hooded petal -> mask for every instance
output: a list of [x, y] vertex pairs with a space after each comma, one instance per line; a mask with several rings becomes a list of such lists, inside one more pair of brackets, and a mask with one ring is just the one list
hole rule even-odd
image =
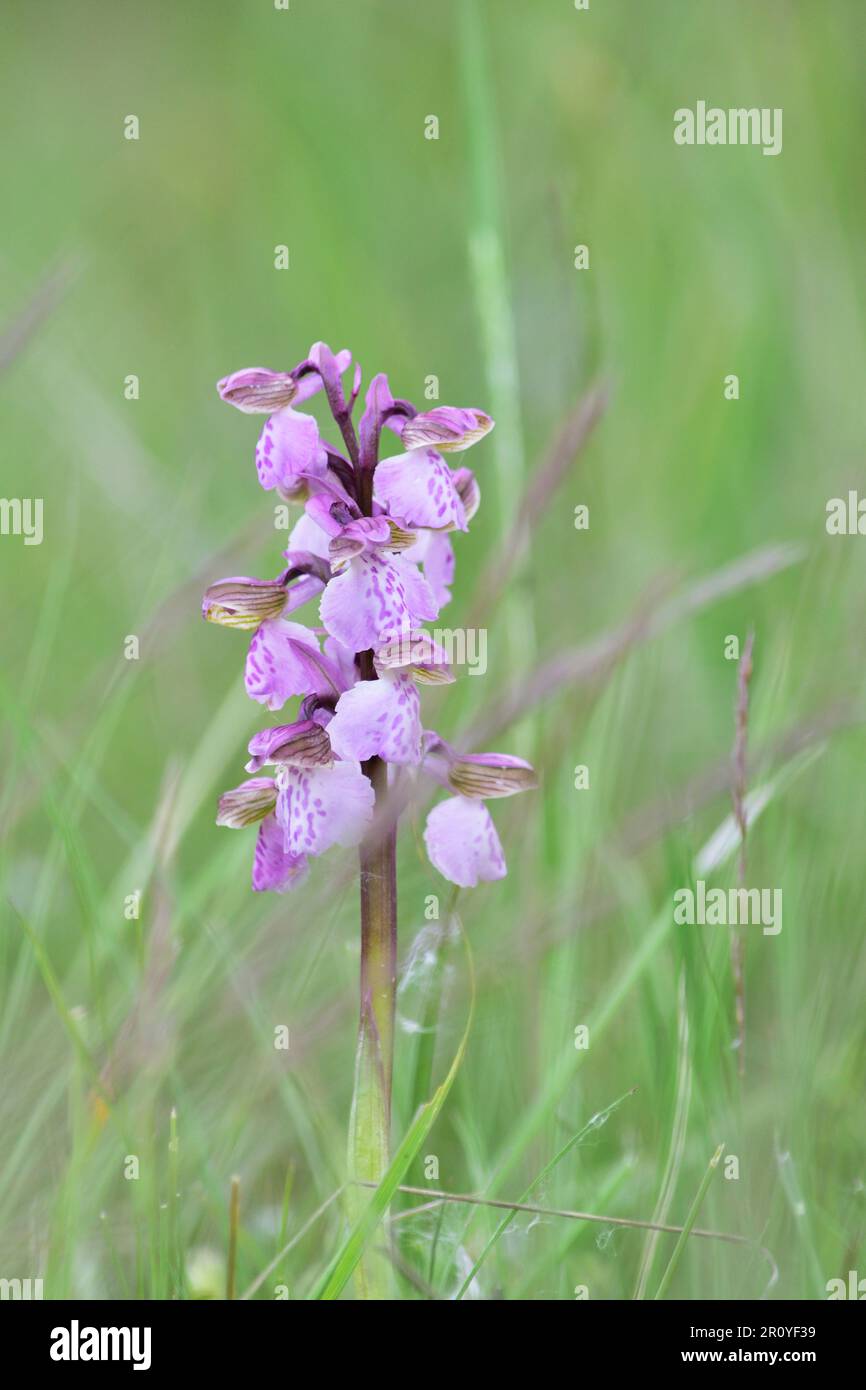
[[465, 450], [486, 435], [494, 426], [493, 420], [486, 413], [473, 408], [458, 408], [445, 406], [435, 408], [429, 412], [418, 414], [406, 422], [402, 432], [402, 437], [405, 447], [411, 450], [429, 445], [442, 452]]
[[[284, 576], [271, 580], [262, 580], [250, 577], [233, 577], [224, 579], [208, 586], [202, 601], [202, 614], [205, 620], [223, 626], [245, 630], [255, 630], [262, 621], [278, 617], [286, 608], [289, 595]], [[315, 587], [307, 597], [311, 597]]]
[[377, 648], [374, 654], [374, 664], [377, 672], [401, 673], [422, 684], [438, 684], [453, 683], [454, 677], [449, 666], [449, 658], [445, 648], [424, 629], [406, 629], [398, 634], [393, 634], [389, 641]]
[[321, 441], [316, 420], [311, 416], [288, 407], [275, 413], [265, 422], [256, 447], [256, 465], [260, 483], [267, 491], [276, 488], [289, 497], [303, 490], [308, 479], [324, 477], [327, 472], [327, 454]]
[[374, 491], [378, 500], [387, 505], [392, 516], [402, 519], [410, 525], [434, 529], [466, 529], [465, 509], [454, 484], [451, 469], [434, 449], [420, 448], [379, 461], [374, 476]]
[[308, 869], [306, 858], [302, 855], [294, 855], [285, 851], [283, 829], [272, 814], [261, 823], [255, 848], [252, 875], [252, 887], [255, 892], [269, 891], [284, 892], [296, 886], [306, 876]]
[[329, 581], [322, 596], [320, 608], [321, 621], [331, 636], [354, 653], [377, 646], [393, 632], [398, 632], [416, 619], [424, 621], [436, 616], [438, 611], [429, 588], [415, 566], [398, 557], [387, 560], [375, 553], [366, 552], [351, 560], [344, 570]]
[[359, 843], [373, 815], [374, 795], [372, 784], [355, 763], [339, 762], [328, 768], [308, 769], [284, 767], [279, 770], [276, 815], [284, 832], [284, 846], [289, 853], [319, 855], [336, 843], [347, 846]]
[[291, 696], [313, 694], [321, 683], [321, 664], [312, 658], [319, 658], [319, 645], [316, 636], [302, 625], [281, 619], [264, 621], [252, 637], [246, 662], [245, 683], [248, 695], [274, 711], [279, 710]]
[[346, 561], [367, 550], [391, 542], [392, 527], [388, 519], [383, 516], [371, 517], [363, 516], [346, 523], [337, 535], [332, 538], [329, 545], [329, 551], [332, 567], [336, 568]]
[[377, 755], [394, 764], [413, 764], [420, 760], [421, 746], [420, 698], [412, 680], [406, 676], [385, 676], [379, 679], [360, 681], [338, 699], [334, 716], [328, 726], [328, 736], [335, 752], [342, 758], [363, 761]]
[[290, 373], [276, 372], [262, 368], [251, 368], [238, 371], [219, 381], [216, 385], [221, 398], [246, 413], [271, 413], [291, 404], [298, 395], [298, 387]]
[[463, 796], [470, 798], [501, 798], [536, 788], [538, 784], [538, 778], [532, 765], [525, 760], [509, 755], [493, 753], [469, 754], [459, 753], [452, 756], [448, 771], [448, 783]]
[[251, 757], [246, 766], [246, 771], [255, 772], [264, 765], [289, 763], [298, 766], [315, 766], [328, 765], [333, 761], [329, 739], [321, 725], [312, 719], [302, 719], [294, 723], [266, 729], [253, 736], [248, 745]]
[[217, 826], [226, 826], [230, 828], [244, 828], [261, 820], [273, 812], [276, 802], [276, 786], [273, 778], [266, 777], [249, 779], [220, 797], [216, 822]]
[[479, 881], [491, 881], [503, 878], [507, 871], [504, 855], [494, 824], [483, 802], [460, 796], [455, 796], [435, 806], [428, 816], [424, 833], [425, 844], [431, 863], [446, 878], [460, 887], [475, 887]]
[[244, 630], [255, 630], [261, 622], [286, 614], [301, 606], [322, 591], [329, 574], [329, 567], [312, 554], [295, 552], [289, 556], [292, 564], [274, 580], [263, 580], [247, 576], [225, 578], [207, 587], [202, 604], [202, 615], [206, 620], [219, 625]]

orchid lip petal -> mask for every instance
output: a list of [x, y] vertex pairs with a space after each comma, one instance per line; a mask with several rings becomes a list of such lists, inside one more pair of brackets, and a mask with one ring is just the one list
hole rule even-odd
[[279, 710], [290, 697], [315, 693], [321, 680], [320, 652], [317, 638], [302, 625], [280, 618], [263, 621], [253, 635], [248, 652], [245, 671], [245, 684], [248, 695], [273, 711]]
[[461, 887], [475, 887], [481, 881], [492, 881], [503, 878], [507, 871], [504, 855], [494, 824], [483, 802], [457, 795], [437, 804], [428, 816], [424, 833], [424, 840], [431, 863], [446, 879]]
[[327, 453], [321, 440], [316, 419], [289, 406], [272, 414], [265, 422], [256, 445], [255, 456], [256, 468], [261, 486], [266, 490], [276, 489], [279, 494], [296, 501], [309, 490], [312, 482], [323, 480], [328, 472]]
[[387, 505], [392, 516], [400, 518], [410, 526], [439, 530], [467, 529], [464, 505], [456, 489], [451, 468], [434, 448], [423, 447], [381, 460], [374, 473], [374, 488], [377, 499]]
[[431, 620], [439, 614], [431, 589], [415, 566], [399, 556], [386, 559], [378, 553], [368, 551], [351, 559], [343, 571], [329, 582], [321, 598], [320, 609], [321, 620], [328, 633], [343, 646], [357, 652], [375, 648], [388, 635], [403, 628], [407, 622]]
[[371, 782], [354, 762], [335, 762], [332, 766], [308, 769], [285, 766], [278, 769], [277, 780], [278, 791], [276, 817], [284, 831], [284, 848], [288, 854], [319, 855], [335, 844], [349, 846], [359, 844], [373, 816], [375, 796]]
[[306, 876], [308, 869], [306, 856], [287, 853], [284, 847], [284, 832], [273, 814], [261, 821], [253, 860], [252, 887], [255, 892], [273, 891], [283, 893], [297, 886]]
[[328, 734], [335, 752], [341, 757], [362, 762], [377, 755], [392, 764], [418, 764], [421, 756], [420, 698], [411, 680], [403, 674], [375, 680], [360, 680], [338, 699], [334, 716], [328, 727]]

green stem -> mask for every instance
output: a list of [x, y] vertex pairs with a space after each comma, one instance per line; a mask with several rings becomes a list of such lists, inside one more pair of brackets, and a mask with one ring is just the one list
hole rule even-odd
[[[396, 827], [383, 827], [379, 817], [374, 817], [373, 827], [360, 849], [361, 965], [360, 976], [360, 1016], [354, 1092], [349, 1135], [349, 1176], [352, 1183], [380, 1183], [389, 1163], [397, 952], [396, 874]], [[391, 1270], [382, 1256], [371, 1251], [356, 1267], [356, 1289], [360, 1299], [387, 1299], [391, 1297]], [[387, 765], [376, 757], [362, 765], [376, 792], [377, 813], [381, 810], [387, 791]], [[355, 1220], [370, 1195], [357, 1187], [350, 1187], [351, 1216]]]
[[[396, 827], [384, 829], [374, 821], [373, 830], [360, 849], [361, 930], [361, 1003], [368, 999], [379, 1043], [386, 1103], [389, 1114], [393, 1061], [393, 1044], [397, 955], [396, 876]], [[380, 813], [387, 791], [387, 765], [378, 757], [364, 764], [364, 770], [371, 780], [376, 796], [376, 810]]]

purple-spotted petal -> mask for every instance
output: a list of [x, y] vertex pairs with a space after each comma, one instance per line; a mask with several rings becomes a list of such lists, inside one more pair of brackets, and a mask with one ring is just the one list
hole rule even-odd
[[305, 856], [287, 853], [284, 848], [284, 832], [273, 815], [264, 820], [260, 827], [255, 848], [252, 875], [252, 887], [255, 892], [272, 891], [282, 893], [296, 886], [307, 874], [308, 866]]
[[454, 483], [451, 469], [434, 449], [420, 448], [382, 460], [376, 467], [374, 486], [377, 499], [387, 505], [392, 515], [401, 519], [410, 525], [440, 530], [449, 529], [466, 530], [465, 510]]
[[372, 817], [374, 809], [374, 791], [371, 783], [354, 763], [339, 762], [330, 767], [310, 770], [287, 767], [279, 769], [276, 816], [284, 830], [284, 847], [288, 853], [319, 855], [336, 843], [347, 846], [359, 843]]
[[323, 478], [327, 472], [327, 455], [320, 438], [316, 419], [289, 407], [275, 413], [265, 422], [256, 446], [255, 458], [260, 484], [267, 490], [278, 488], [281, 493], [289, 497], [303, 493], [309, 479]]
[[278, 619], [263, 622], [252, 638], [246, 662], [245, 683], [248, 695], [273, 711], [280, 710], [290, 697], [314, 693], [321, 683], [321, 663], [312, 658], [320, 656], [318, 642], [314, 634], [300, 624]]
[[356, 652], [377, 646], [393, 632], [398, 632], [415, 619], [426, 621], [438, 613], [429, 589], [416, 567], [397, 557], [388, 560], [374, 553], [366, 552], [351, 560], [344, 570], [329, 581], [322, 596], [320, 608], [321, 621], [328, 633], [344, 646]]
[[503, 878], [507, 871], [504, 855], [494, 824], [483, 802], [458, 795], [436, 805], [428, 816], [424, 833], [424, 840], [431, 863], [447, 879], [460, 887], [475, 887], [479, 881], [491, 881]]
[[362, 761], [377, 756], [396, 764], [414, 764], [420, 760], [421, 744], [420, 699], [412, 680], [406, 676], [385, 676], [379, 679], [360, 681], [339, 698], [335, 714], [328, 727], [328, 733], [333, 749], [341, 758]]

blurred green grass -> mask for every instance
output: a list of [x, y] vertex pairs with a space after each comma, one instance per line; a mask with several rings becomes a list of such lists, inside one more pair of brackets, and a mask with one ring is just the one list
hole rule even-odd
[[[478, 1005], [468, 1056], [425, 1152], [438, 1158], [437, 1188], [517, 1197], [590, 1117], [638, 1089], [545, 1180], [538, 1204], [650, 1220], [669, 1186], [668, 1222], [682, 1223], [716, 1144], [740, 1158], [740, 1179], [714, 1181], [698, 1222], [766, 1244], [780, 1268], [773, 1294], [811, 1299], [864, 1258], [862, 729], [864, 580], [858, 539], [826, 536], [825, 501], [864, 484], [864, 103], [858, 58], [864, 15], [845, 0], [594, 5], [588, 14], [551, 0], [423, 7], [294, 0], [288, 14], [258, 5], [18, 7], [8, 14], [0, 100], [8, 141], [0, 323], [11, 329], [60, 266], [66, 287], [3, 372], [3, 495], [45, 498], [45, 543], [0, 539], [3, 616], [0, 949], [0, 1274], [46, 1278], [46, 1296], [158, 1298], [197, 1291], [204, 1251], [225, 1262], [230, 1175], [243, 1179], [238, 1287], [246, 1288], [340, 1183], [356, 1024], [357, 916], [350, 857], [316, 865], [308, 886], [289, 899], [256, 900], [248, 889], [251, 839], [214, 829], [215, 796], [240, 776], [246, 739], [261, 722], [239, 683], [244, 644], [199, 622], [199, 590], [220, 573], [271, 573], [277, 548], [252, 465], [255, 426], [219, 404], [212, 383], [238, 365], [291, 366], [316, 338], [352, 347], [368, 375], [387, 369], [396, 393], [419, 399], [432, 372], [446, 401], [495, 408], [508, 425], [472, 456], [485, 500], [461, 546], [451, 625], [467, 620], [478, 576], [504, 559], [505, 527], [563, 420], [595, 379], [610, 385], [605, 417], [547, 505], [505, 601], [489, 613], [489, 673], [428, 700], [429, 721], [455, 737], [547, 655], [584, 644], [633, 617], [658, 582], [682, 585], [777, 541], [801, 544], [802, 562], [678, 621], [594, 679], [562, 691], [494, 744], [529, 738], [543, 774], [542, 792], [494, 808], [511, 876], [460, 898], [478, 969]], [[756, 629], [750, 740], [772, 772], [794, 751], [797, 731], [822, 751], [765, 811], [749, 840], [750, 881], [784, 889], [784, 931], [747, 940], [748, 1076], [737, 1083], [725, 934], [653, 933], [697, 851], [730, 809], [722, 773], [732, 743], [735, 666], [722, 658], [725, 635]], [[644, 1233], [518, 1214], [481, 1269], [477, 1289], [486, 1298], [632, 1297], [643, 1259]], [[502, 1214], [456, 1207], [400, 1220], [401, 1246], [442, 1296], [455, 1293]], [[784, 153], [675, 147], [671, 113], [698, 100], [784, 108]], [[759, 1296], [769, 1276], [759, 1253], [692, 1239], [674, 1276], [672, 1297]], [[258, 1297], [307, 1294], [340, 1243], [343, 1219], [335, 1203], [264, 1280]], [[400, 845], [401, 953], [424, 931], [426, 895], [448, 896], [406, 825]], [[396, 1132], [408, 1126], [426, 973], [423, 953], [400, 998]], [[445, 1072], [466, 1021], [466, 974], [449, 952], [435, 1041], [434, 1077]], [[114, 1100], [102, 1126], [93, 1088], [108, 1066]], [[479, 227], [502, 256], [487, 279], [477, 253]], [[577, 1054], [574, 1027], [602, 1017], [607, 1027]], [[647, 1288], [655, 1290], [673, 1245], [661, 1235]], [[124, 919], [124, 897], [142, 890], [141, 919]], [[591, 270], [574, 272], [573, 246], [590, 245]], [[121, 138], [127, 113], [141, 119], [140, 142]], [[286, 243], [292, 269], [274, 272], [273, 246]], [[141, 660], [123, 659], [126, 634], [141, 636]], [[722, 397], [727, 373], [740, 375], [740, 401]], [[123, 399], [126, 374], [140, 376], [141, 400]], [[578, 502], [590, 505], [589, 532], [571, 524]], [[590, 791], [572, 787], [577, 763], [591, 768]], [[276, 1026], [290, 1027], [289, 1053], [273, 1049]], [[169, 1155], [170, 1109], [177, 1107], [178, 1151]], [[423, 139], [429, 113], [439, 116], [440, 140]], [[124, 1178], [125, 1156], [139, 1156], [140, 1178]], [[428, 1182], [421, 1157], [407, 1180]]]

